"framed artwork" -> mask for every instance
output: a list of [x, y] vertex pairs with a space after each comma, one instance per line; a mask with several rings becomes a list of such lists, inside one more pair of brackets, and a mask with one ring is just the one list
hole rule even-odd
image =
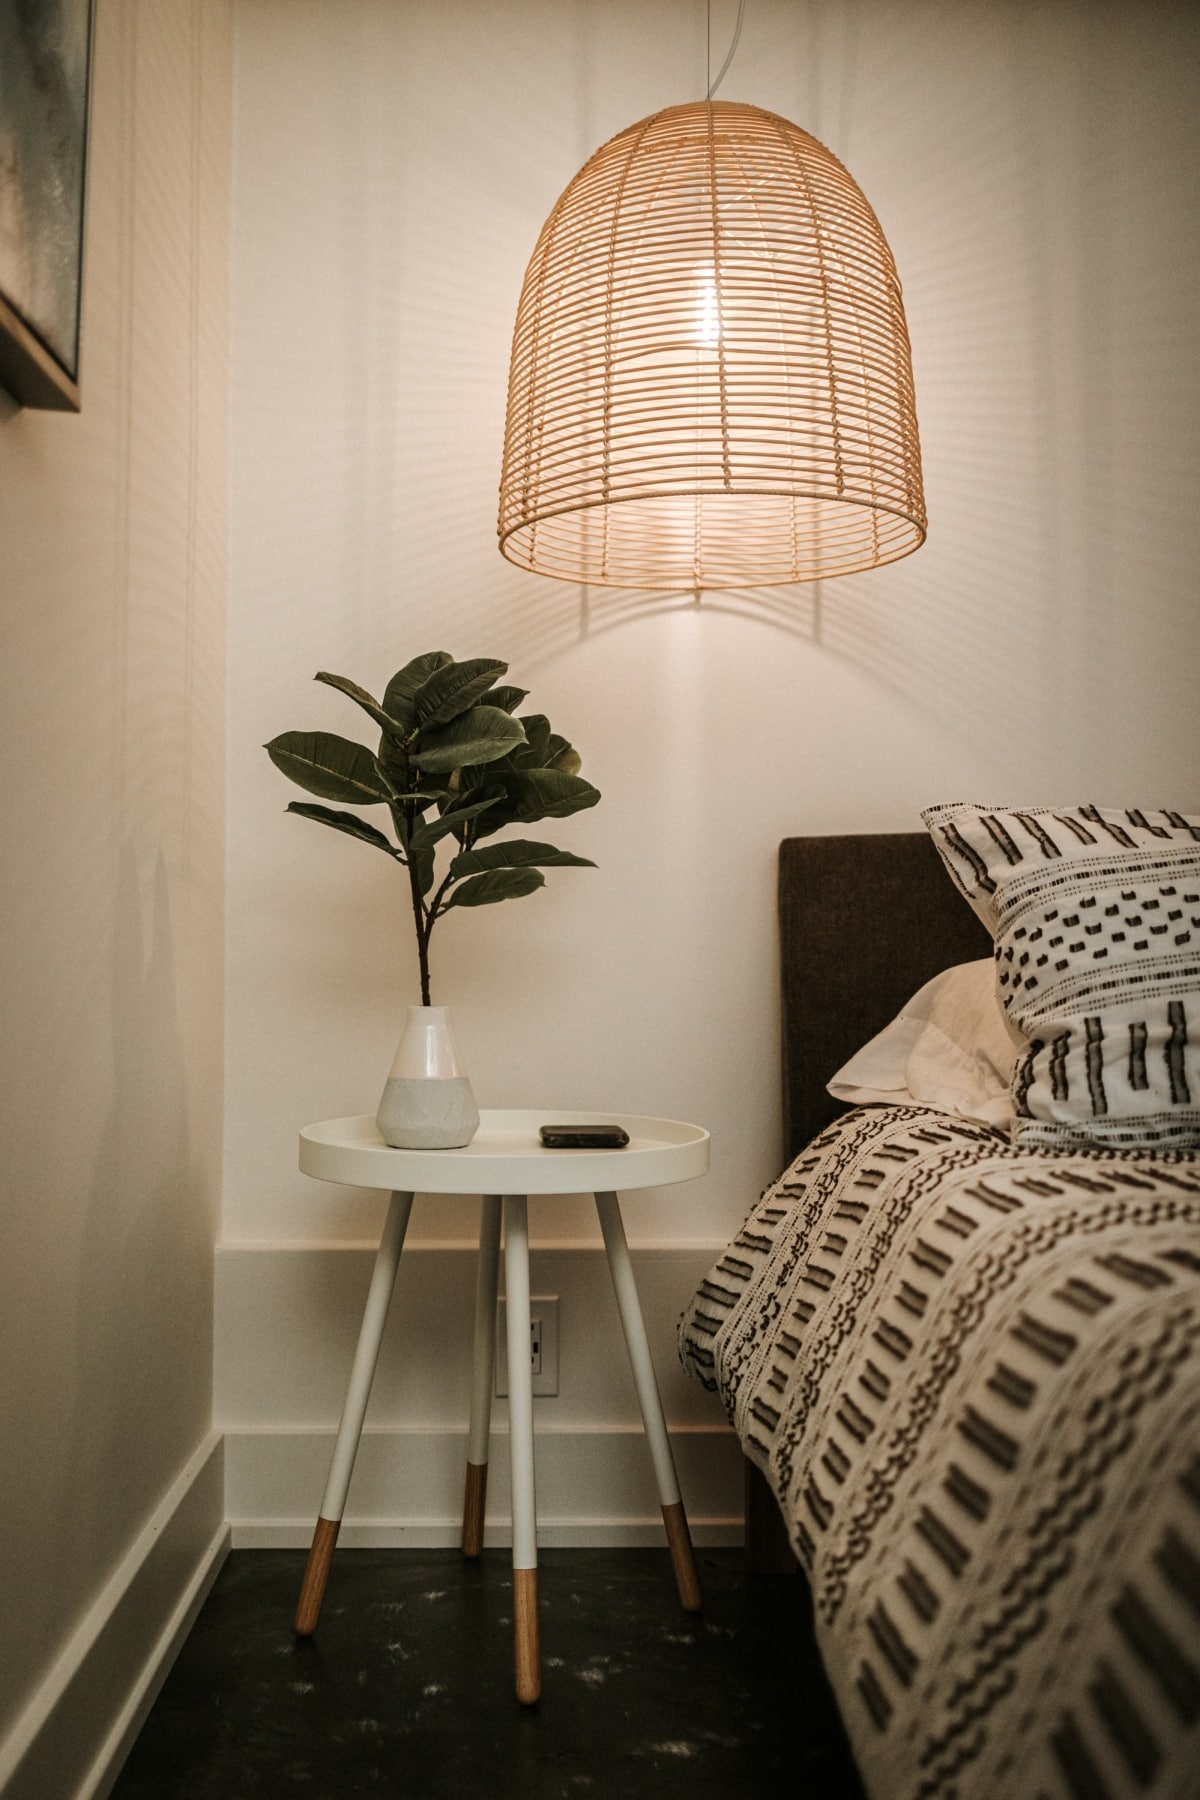
[[86, 149], [92, 26], [92, 0], [0, 0], [0, 385], [24, 406], [79, 411], [79, 364]]

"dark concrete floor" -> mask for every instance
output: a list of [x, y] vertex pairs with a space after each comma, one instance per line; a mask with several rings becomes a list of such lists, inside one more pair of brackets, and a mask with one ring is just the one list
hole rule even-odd
[[311, 1641], [296, 1641], [289, 1626], [304, 1562], [302, 1552], [240, 1551], [230, 1555], [113, 1790], [115, 1800], [455, 1800], [643, 1800], [861, 1800], [861, 1790], [814, 1646], [802, 1580], [746, 1578], [739, 1551], [700, 1552], [706, 1607], [697, 1617], [679, 1611], [666, 1554], [655, 1550], [566, 1550], [542, 1552], [539, 1581], [544, 1693], [537, 1709], [520, 1709], [512, 1692], [510, 1568], [502, 1551], [468, 1564], [454, 1551], [347, 1550], [336, 1555], [318, 1634]]

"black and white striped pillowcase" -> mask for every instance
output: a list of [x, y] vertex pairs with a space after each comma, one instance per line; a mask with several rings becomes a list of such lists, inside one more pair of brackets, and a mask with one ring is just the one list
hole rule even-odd
[[922, 816], [954, 881], [994, 935], [1000, 1000], [1027, 1043], [1014, 1069], [1015, 1137], [1024, 1144], [1096, 1143], [1129, 1150], [1200, 1146], [1200, 817], [1169, 810], [992, 807], [958, 803], [930, 808]]

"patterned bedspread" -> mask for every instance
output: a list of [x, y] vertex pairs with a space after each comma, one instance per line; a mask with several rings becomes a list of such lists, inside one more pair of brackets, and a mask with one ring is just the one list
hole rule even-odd
[[876, 1800], [1117, 1800], [1118, 1795], [1193, 1800], [1200, 1794], [1200, 1159], [1186, 1153], [1017, 1151], [1000, 1132], [913, 1107], [853, 1111], [817, 1139], [761, 1201], [702, 1286], [679, 1327], [684, 1364], [720, 1395], [750, 1457], [768, 1474], [810, 1578], [819, 1638], [867, 1789]]

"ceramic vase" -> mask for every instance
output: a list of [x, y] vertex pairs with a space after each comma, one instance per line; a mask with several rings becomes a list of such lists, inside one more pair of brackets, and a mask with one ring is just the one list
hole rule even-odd
[[389, 1146], [407, 1149], [460, 1148], [470, 1143], [479, 1126], [479, 1115], [472, 1090], [454, 1043], [446, 1007], [412, 1005], [408, 1010], [408, 1018], [376, 1115], [377, 1130]]

